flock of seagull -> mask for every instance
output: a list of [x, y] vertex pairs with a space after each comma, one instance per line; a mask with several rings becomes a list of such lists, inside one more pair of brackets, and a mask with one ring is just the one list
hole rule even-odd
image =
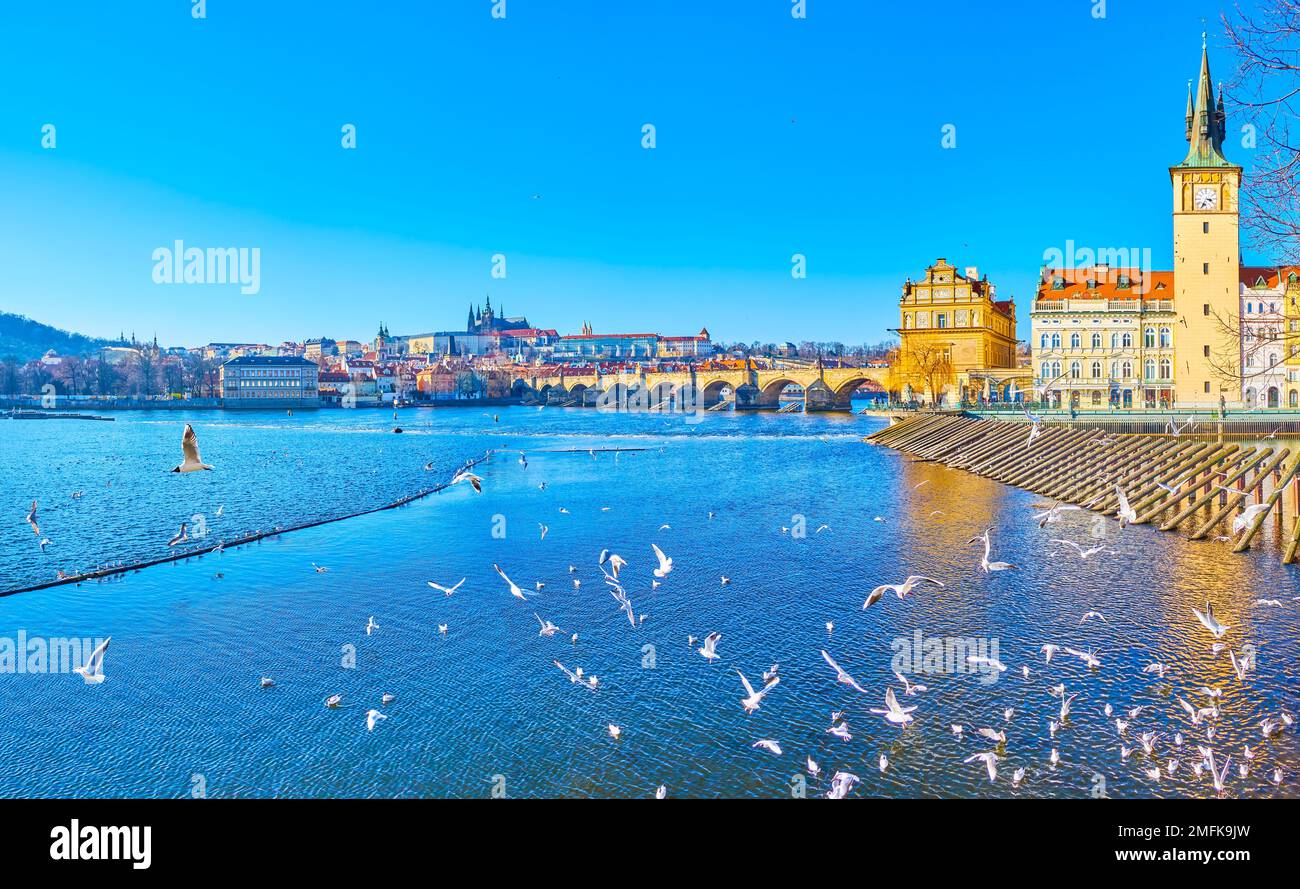
[[[1043, 664], [1024, 664], [1014, 671], [995, 657], [969, 655], [966, 666], [992, 672], [996, 678], [1010, 671], [1024, 682], [1041, 682], [1049, 704], [1042, 715], [1051, 741], [1086, 717], [1114, 722], [1114, 752], [1121, 763], [1137, 762], [1146, 779], [1160, 786], [1181, 771], [1211, 786], [1216, 796], [1228, 793], [1234, 779], [1230, 767], [1235, 755], [1214, 747], [1223, 715], [1224, 687], [1180, 683], [1171, 667], [1155, 659], [1140, 671], [1162, 685], [1160, 693], [1170, 704], [1115, 705], [1104, 699], [1089, 701], [1082, 691], [1068, 689], [1060, 676], [1048, 677], [1055, 657], [1062, 652], [1084, 664], [1084, 682], [1093, 680], [1104, 667], [1099, 654], [1081, 647], [1045, 641], [1039, 648]], [[892, 684], [881, 693], [869, 690], [842, 667], [825, 647], [819, 653], [835, 683], [875, 704], [865, 710], [901, 732], [914, 731], [928, 687], [895, 670], [898, 692]], [[989, 744], [961, 758], [964, 764], [980, 767], [989, 782], [998, 782], [1000, 765], [1019, 758], [1009, 780], [1012, 790], [1031, 780], [1028, 755], [1013, 740], [1015, 709], [1006, 706], [999, 724], [974, 728], [973, 735]], [[1227, 658], [1239, 683], [1247, 686], [1255, 669], [1254, 647], [1245, 640], [1233, 641], [1233, 628], [1223, 623], [1208, 600], [1203, 609], [1193, 608], [1189, 616], [1208, 636], [1206, 654], [1209, 659]], [[1242, 783], [1255, 773], [1276, 787], [1286, 779], [1281, 764], [1265, 764], [1270, 743], [1295, 725], [1294, 717], [1285, 709], [1258, 722], [1260, 741], [1241, 750], [1235, 775]], [[646, 615], [635, 610], [629, 590], [629, 559], [605, 549], [595, 559], [607, 592], [634, 630], [645, 622]], [[948, 588], [947, 582], [925, 575], [911, 575], [899, 583], [882, 583], [869, 592], [860, 609], [878, 607], [890, 592], [899, 602]], [[546, 584], [538, 580], [529, 591], [515, 582], [500, 564], [492, 565], [507, 594], [530, 609], [543, 639], [566, 635], [560, 627], [542, 614], [534, 600]], [[754, 714], [782, 682], [781, 665], [773, 662], [755, 685], [739, 667], [734, 670], [743, 695], [737, 701], [746, 716]], [[986, 576], [1019, 569], [1016, 564], [994, 559], [991, 527], [969, 539], [983, 551], [973, 568]], [[213, 470], [200, 457], [195, 431], [187, 423], [182, 440], [183, 461], [171, 471], [185, 473]], [[834, 770], [824, 785], [824, 796], [835, 799], [848, 797], [863, 780], [847, 766]], [[656, 543], [649, 543], [653, 566], [645, 579], [653, 590], [658, 590], [675, 570], [674, 560]], [[719, 648], [723, 635], [715, 630], [701, 637], [687, 636], [687, 644], [710, 666], [725, 659]], [[568, 666], [556, 656], [552, 665], [572, 684], [593, 693], [601, 689], [599, 678], [578, 665]], [[88, 684], [103, 683], [107, 638], [75, 672]], [[1065, 522], [1067, 515], [1080, 507], [1060, 504], [1036, 504], [1033, 519], [1040, 529]], [[832, 712], [825, 733], [843, 742], [851, 741], [848, 704]], [[482, 495], [485, 481], [467, 466], [454, 474], [448, 486], [466, 485]], [[1073, 549], [1082, 563], [1107, 549], [1104, 545], [1083, 546], [1058, 535], [1050, 541]], [[786, 750], [776, 737], [752, 740], [752, 749], [781, 758]], [[824, 768], [810, 755], [804, 754], [802, 767], [813, 781], [823, 780]], [[427, 587], [451, 598], [467, 581], [466, 577], [451, 585], [428, 580]], [[366, 730], [372, 732], [389, 716], [374, 706], [365, 712]], [[1091, 608], [1081, 616], [1078, 625], [1109, 622], [1104, 613]], [[1132, 522], [1132, 509], [1120, 490], [1120, 527]], [[34, 501], [25, 519], [40, 538], [38, 504]], [[949, 722], [951, 736], [959, 742], [970, 736], [964, 723]], [[1059, 750], [1052, 746], [1044, 768], [1054, 771], [1062, 765]], [[615, 743], [624, 737], [623, 727], [611, 720], [605, 730]], [[332, 694], [323, 701], [327, 709], [344, 707], [342, 694]], [[363, 628], [368, 637], [382, 628], [372, 614]], [[881, 753], [877, 764], [882, 774], [892, 767], [887, 755]], [[1282, 607], [1281, 600], [1260, 598], [1254, 605]], [[259, 687], [272, 689], [276, 681], [263, 675]], [[659, 783], [653, 795], [665, 799], [667, 785]], [[383, 693], [379, 706], [392, 704], [396, 696]], [[825, 622], [828, 640], [833, 637], [834, 621]], [[170, 546], [185, 538], [184, 523]], [[438, 633], [446, 637], [449, 626], [438, 623]], [[574, 590], [581, 589], [581, 579], [571, 577]], [[915, 703], [903, 707], [898, 694]], [[311, 563], [318, 574], [330, 568]], [[722, 574], [719, 585], [727, 586], [731, 579]], [[575, 648], [580, 635], [567, 634]], [[799, 681], [823, 681], [810, 674]]]

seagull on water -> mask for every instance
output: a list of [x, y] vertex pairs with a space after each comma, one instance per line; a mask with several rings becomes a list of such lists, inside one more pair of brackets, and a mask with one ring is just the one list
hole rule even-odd
[[107, 638], [94, 649], [84, 665], [74, 668], [74, 672], [82, 677], [86, 684], [101, 684], [105, 678], [103, 671], [103, 661], [106, 650], [111, 640]]
[[829, 799], [843, 799], [861, 781], [857, 776], [848, 772], [836, 771], [831, 780], [831, 787], [825, 796]]
[[383, 720], [389, 718], [377, 709], [369, 709], [366, 714], [366, 718], [367, 730], [373, 732], [376, 725], [379, 720]]
[[185, 473], [213, 469], [213, 467], [202, 462], [197, 442], [197, 437], [191, 425], [186, 423], [184, 430], [182, 441], [183, 460], [181, 464], [171, 470], [172, 472]]
[[538, 621], [540, 627], [539, 632], [539, 636], [550, 638], [561, 629], [549, 620], [543, 620], [535, 611], [535, 617]]

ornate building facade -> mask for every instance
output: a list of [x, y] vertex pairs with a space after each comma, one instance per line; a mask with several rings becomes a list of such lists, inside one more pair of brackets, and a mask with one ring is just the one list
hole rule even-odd
[[997, 300], [996, 287], [971, 266], [962, 272], [941, 257], [916, 281], [906, 280], [900, 300], [899, 346], [892, 389], [901, 400], [952, 405], [981, 395], [976, 392], [985, 388], [979, 381], [989, 371], [1016, 368], [1015, 308], [1013, 300]]

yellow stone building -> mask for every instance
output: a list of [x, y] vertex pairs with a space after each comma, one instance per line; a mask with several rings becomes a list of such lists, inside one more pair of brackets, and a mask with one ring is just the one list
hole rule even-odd
[[1016, 371], [1016, 324], [1014, 300], [997, 300], [995, 287], [972, 266], [963, 272], [940, 257], [917, 282], [905, 282], [900, 302], [899, 352], [894, 363], [892, 395], [905, 401], [950, 405], [988, 393], [986, 380], [997, 378], [996, 370]]
[[1241, 391], [1239, 382], [1225, 375], [1224, 369], [1236, 366], [1240, 359], [1240, 337], [1234, 329], [1240, 316], [1239, 285], [1241, 262], [1239, 239], [1239, 198], [1242, 168], [1229, 162], [1224, 155], [1226, 120], [1222, 91], [1215, 102], [1207, 52], [1203, 44], [1200, 74], [1194, 94], [1189, 90], [1186, 118], [1186, 137], [1190, 145], [1186, 159], [1170, 169], [1173, 196], [1174, 306], [1178, 328], [1174, 381], [1175, 401], [1179, 409], [1240, 407]]

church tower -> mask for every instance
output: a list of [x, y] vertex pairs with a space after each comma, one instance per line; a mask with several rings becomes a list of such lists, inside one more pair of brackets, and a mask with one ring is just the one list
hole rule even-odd
[[1184, 162], [1170, 168], [1173, 196], [1174, 250], [1174, 308], [1179, 318], [1175, 333], [1175, 403], [1183, 408], [1218, 408], [1221, 396], [1229, 406], [1236, 406], [1241, 398], [1239, 384], [1216, 373], [1214, 368], [1233, 368], [1239, 361], [1239, 341], [1233, 332], [1239, 323], [1239, 196], [1242, 168], [1229, 162], [1222, 151], [1227, 132], [1222, 90], [1216, 105], [1203, 34], [1201, 70], [1193, 92], [1190, 83], [1185, 130], [1190, 147]]

